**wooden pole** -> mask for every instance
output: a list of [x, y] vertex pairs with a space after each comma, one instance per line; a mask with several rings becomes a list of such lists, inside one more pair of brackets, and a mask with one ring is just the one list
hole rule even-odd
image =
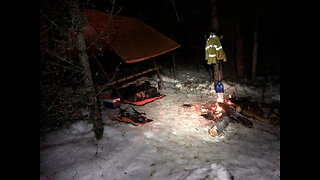
[[[158, 81], [158, 89], [160, 90], [164, 88], [164, 85], [162, 77], [158, 68], [156, 68], [156, 72], [158, 77], [160, 81], [159, 83]], [[155, 61], [156, 60], [153, 60], [154, 66], [157, 67], [157, 65]]]
[[220, 80], [218, 79], [222, 80], [223, 76], [222, 78], [222, 62], [217, 62], [217, 64], [214, 64], [214, 82], [215, 84]]
[[209, 70], [210, 75], [212, 78], [213, 79], [210, 78], [210, 82], [212, 83], [216, 82], [214, 80], [215, 75], [214, 74], [214, 65], [210, 65]]
[[109, 86], [111, 86], [118, 83], [128, 80], [132, 78], [134, 78], [150, 72], [155, 71], [158, 69], [160, 69], [160, 66], [156, 66], [158, 67], [148, 69], [144, 71], [134, 74], [128, 76], [124, 78], [118, 79], [120, 80], [115, 80], [111, 82], [98, 86], [97, 87], [98, 92], [100, 92], [107, 88]]
[[[102, 66], [102, 65], [99, 60], [95, 58], [95, 62], [96, 62], [103, 73], [104, 76], [109, 80], [110, 80], [110, 77], [109, 76]], [[118, 97], [122, 98], [122, 96], [117, 90], [114, 86], [113, 84], [109, 85], [111, 86], [114, 91], [115, 91], [118, 96]], [[98, 92], [102, 92], [100, 91], [98, 90]]]
[[175, 80], [176, 76], [176, 66], [175, 57], [175, 53], [172, 53], [173, 69], [173, 77]]

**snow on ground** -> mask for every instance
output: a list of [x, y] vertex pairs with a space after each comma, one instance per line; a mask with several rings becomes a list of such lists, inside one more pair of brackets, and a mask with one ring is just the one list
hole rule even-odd
[[[40, 139], [40, 179], [73, 179], [142, 180], [150, 179], [169, 180], [198, 180], [202, 179], [211, 180], [273, 180], [280, 179], [280, 127], [255, 121], [253, 128], [246, 128], [239, 124], [230, 123], [223, 135], [216, 137], [211, 137], [208, 133], [211, 124], [195, 110], [195, 106], [187, 107], [181, 105], [186, 103], [194, 105], [216, 100], [212, 85], [202, 73], [189, 71], [180, 71], [176, 80], [164, 75], [165, 89], [160, 91], [167, 96], [142, 106], [137, 106], [122, 104], [121, 108], [134, 108], [139, 111], [145, 112], [147, 117], [154, 120], [141, 126], [134, 126], [130, 124], [109, 120], [105, 115], [110, 114], [117, 114], [117, 109], [103, 109], [104, 133], [103, 139], [97, 142], [91, 129], [93, 125], [84, 121], [75, 123], [70, 128], [52, 132]], [[225, 81], [226, 94], [235, 91], [242, 96], [250, 95], [260, 98], [262, 90], [244, 86], [234, 83]], [[264, 91], [269, 101], [280, 101], [279, 86], [271, 87]], [[139, 80], [149, 80], [156, 86], [155, 78], [143, 78]]]

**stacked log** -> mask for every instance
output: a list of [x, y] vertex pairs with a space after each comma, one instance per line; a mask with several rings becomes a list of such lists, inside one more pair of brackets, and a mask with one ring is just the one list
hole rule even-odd
[[221, 134], [226, 128], [229, 124], [231, 122], [235, 122], [240, 123], [246, 127], [251, 128], [253, 127], [253, 123], [248, 119], [242, 116], [238, 111], [242, 110], [241, 109], [241, 107], [236, 105], [230, 105], [223, 103], [218, 103], [220, 107], [222, 107], [224, 111], [221, 117], [215, 120], [212, 126], [209, 130], [209, 134], [212, 136], [217, 136]]
[[[252, 128], [253, 126], [252, 120], [274, 124], [279, 124], [280, 122], [280, 118], [278, 115], [275, 117], [270, 117], [270, 113], [269, 113], [267, 118], [264, 118], [264, 112], [262, 109], [262, 107], [266, 108], [267, 106], [256, 102], [252, 102], [251, 103], [250, 98], [244, 98], [240, 100], [234, 100], [233, 99], [232, 104], [222, 103], [218, 103], [220, 107], [222, 107], [224, 111], [221, 117], [215, 120], [212, 126], [209, 130], [209, 134], [212, 136], [217, 136], [221, 134], [223, 132], [230, 122], [234, 123], [239, 123], [248, 128]], [[271, 113], [275, 107], [279, 109], [278, 106], [272, 107], [274, 106], [267, 107], [269, 108]]]

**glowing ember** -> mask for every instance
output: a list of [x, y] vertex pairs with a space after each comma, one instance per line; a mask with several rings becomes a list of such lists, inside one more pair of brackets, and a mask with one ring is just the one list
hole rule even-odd
[[230, 100], [226, 100], [227, 104], [232, 105], [233, 104]]
[[227, 104], [232, 105], [235, 103], [232, 103], [230, 99], [233, 98], [234, 98], [235, 94], [233, 93], [234, 94], [227, 96], [230, 98], [225, 100]]
[[223, 111], [223, 107], [222, 109], [217, 103], [217, 106], [216, 111], [219, 112]]
[[[216, 119], [221, 117], [224, 111], [224, 109], [223, 108], [219, 106], [219, 102], [222, 103], [226, 103], [230, 105], [234, 104], [229, 100], [228, 99], [224, 99], [224, 93], [217, 93], [217, 97], [218, 96], [214, 107], [212, 109], [214, 112], [214, 118]], [[229, 95], [229, 99], [230, 98], [233, 96]]]
[[214, 111], [214, 115], [213, 115], [215, 119], [216, 119], [222, 116], [223, 112], [223, 108], [219, 106], [218, 102], [216, 102], [214, 107], [211, 109]]

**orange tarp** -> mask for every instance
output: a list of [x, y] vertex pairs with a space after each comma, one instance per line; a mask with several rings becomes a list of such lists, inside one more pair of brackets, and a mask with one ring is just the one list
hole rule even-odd
[[121, 100], [125, 103], [141, 106], [144, 105], [155, 100], [160, 99], [166, 95], [161, 95], [156, 97], [146, 99], [141, 101], [136, 102], [125, 100]]
[[88, 49], [88, 54], [91, 55], [97, 53], [99, 48], [102, 50], [113, 50], [124, 62], [129, 63], [139, 62], [140, 61], [155, 57], [180, 47], [180, 45], [138, 19], [134, 18], [115, 15], [109, 17], [109, 15], [92, 9], [81, 9], [81, 12], [84, 13], [86, 20], [86, 24], [83, 28], [83, 33]]

